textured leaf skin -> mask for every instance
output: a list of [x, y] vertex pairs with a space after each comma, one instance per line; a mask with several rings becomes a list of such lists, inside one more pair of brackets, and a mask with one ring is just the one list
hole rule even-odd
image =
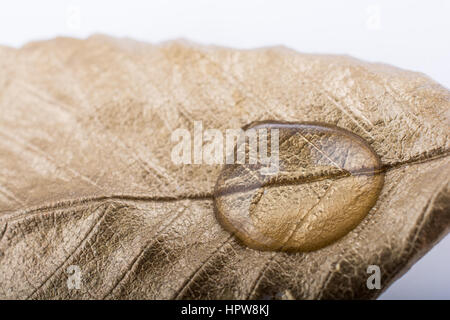
[[[304, 55], [285, 48], [272, 48], [243, 51], [175, 42], [153, 45], [96, 35], [86, 40], [61, 38], [29, 44], [20, 49], [0, 48], [0, 299], [152, 299], [283, 298], [306, 299], [375, 298], [382, 290], [367, 290], [367, 265], [381, 266], [383, 290], [448, 232], [450, 228], [449, 154], [449, 126], [450, 92], [423, 75], [380, 64], [370, 64], [344, 56]], [[363, 137], [378, 155], [386, 169], [384, 186], [376, 204], [360, 224], [340, 240], [322, 249], [306, 253], [265, 252], [247, 248], [221, 227], [213, 214], [213, 189], [222, 167], [203, 165], [177, 166], [172, 163], [170, 136], [174, 129], [182, 127], [192, 130], [193, 120], [203, 121], [205, 128], [240, 128], [252, 122], [265, 120], [322, 122], [336, 125]], [[78, 265], [82, 271], [81, 290], [68, 289], [66, 269], [71, 265]]]

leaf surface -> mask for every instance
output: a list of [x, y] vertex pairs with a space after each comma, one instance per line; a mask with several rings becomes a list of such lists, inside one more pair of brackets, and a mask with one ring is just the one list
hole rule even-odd
[[[380, 64], [369, 64], [349, 57], [301, 54], [285, 48], [237, 50], [175, 42], [153, 45], [95, 35], [87, 40], [61, 38], [29, 44], [19, 49], [0, 47], [0, 298], [69, 299], [277, 298], [313, 299], [318, 298], [375, 298], [382, 290], [369, 290], [366, 285], [368, 265], [380, 265], [383, 289], [450, 231], [449, 190], [449, 126], [450, 92], [423, 75]], [[252, 122], [265, 120], [324, 122], [342, 127], [364, 138], [379, 156], [386, 170], [384, 186], [376, 204], [362, 222], [342, 239], [322, 249], [306, 253], [265, 252], [247, 248], [221, 227], [214, 215], [213, 190], [221, 169], [220, 165], [175, 165], [171, 160], [171, 133], [178, 128], [193, 130], [193, 121], [202, 121], [205, 128], [225, 129], [242, 127]], [[82, 281], [80, 290], [69, 289], [67, 268], [72, 265], [80, 266]]]

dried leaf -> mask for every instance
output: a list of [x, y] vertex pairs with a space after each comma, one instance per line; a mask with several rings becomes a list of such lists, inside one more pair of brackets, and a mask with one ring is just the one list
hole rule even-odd
[[[94, 35], [87, 40], [59, 39], [29, 44], [19, 49], [0, 47], [0, 298], [162, 299], [183, 298], [374, 298], [383, 290], [369, 290], [366, 285], [368, 265], [379, 265], [382, 273], [381, 285], [384, 289], [450, 230], [449, 189], [449, 126], [450, 92], [425, 76], [383, 65], [366, 63], [348, 57], [300, 54], [285, 48], [271, 48], [245, 51], [201, 46], [180, 42], [152, 45]], [[338, 126], [363, 137], [378, 155], [386, 171], [384, 185], [377, 202], [361, 223], [341, 239], [321, 249], [305, 253], [259, 251], [246, 247], [220, 225], [214, 214], [214, 187], [222, 169], [221, 165], [176, 165], [171, 160], [171, 133], [178, 128], [193, 130], [193, 121], [202, 121], [204, 127], [223, 131], [263, 120], [302, 122], [320, 122]], [[67, 284], [76, 265], [81, 273], [80, 290]]]

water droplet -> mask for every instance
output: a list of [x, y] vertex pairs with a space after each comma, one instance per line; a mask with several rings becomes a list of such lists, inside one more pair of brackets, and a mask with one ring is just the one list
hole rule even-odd
[[[259, 122], [252, 124], [245, 129], [267, 129], [268, 151], [277, 151], [272, 145], [275, 141], [269, 140], [271, 129], [278, 129], [278, 170], [275, 174], [263, 174], [261, 170], [264, 164], [259, 163], [226, 164], [218, 178], [214, 194], [216, 214], [223, 227], [237, 236], [243, 243], [252, 248], [263, 250], [296, 251], [309, 251], [319, 249], [341, 238], [360, 223], [376, 202], [384, 182], [384, 175], [379, 157], [362, 137], [336, 126], [320, 123]], [[250, 140], [237, 141], [235, 152], [243, 142], [245, 153], [249, 152], [248, 144]]]

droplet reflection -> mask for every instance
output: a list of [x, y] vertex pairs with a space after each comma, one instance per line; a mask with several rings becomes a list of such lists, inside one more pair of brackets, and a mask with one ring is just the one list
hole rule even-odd
[[[225, 165], [218, 179], [215, 190], [215, 204], [217, 216], [224, 228], [233, 233], [245, 244], [250, 247], [263, 250], [300, 251], [309, 251], [318, 249], [336, 241], [358, 225], [374, 205], [378, 197], [384, 181], [384, 176], [379, 158], [364, 139], [348, 131], [333, 125], [317, 123], [301, 123], [259, 122], [246, 128], [261, 129], [278, 129], [278, 173], [264, 176], [261, 171], [262, 164], [231, 164]], [[241, 140], [238, 144], [247, 142]]]

